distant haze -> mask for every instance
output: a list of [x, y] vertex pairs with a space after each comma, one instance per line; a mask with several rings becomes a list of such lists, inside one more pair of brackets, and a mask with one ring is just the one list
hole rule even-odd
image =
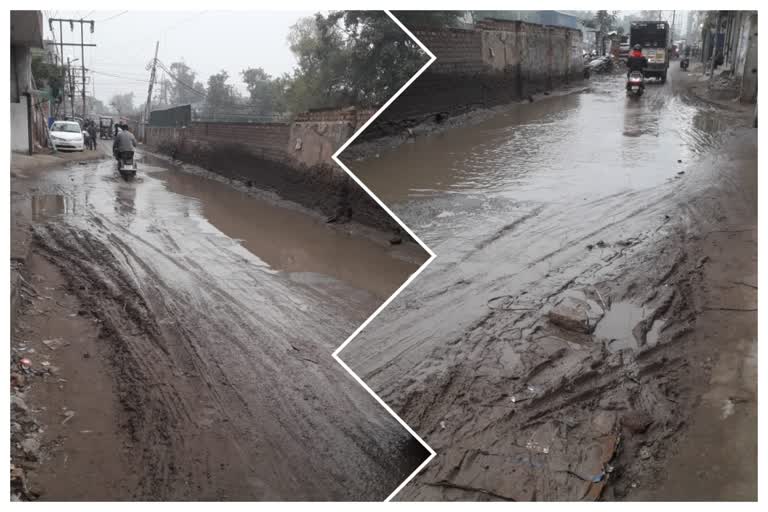
[[[92, 74], [96, 97], [107, 105], [113, 94], [134, 92], [137, 106], [146, 100], [149, 72], [146, 67], [153, 57], [156, 40], [160, 42], [158, 58], [169, 67], [172, 62], [182, 60], [196, 72], [198, 81], [206, 84], [208, 76], [224, 69], [229, 73], [231, 83], [244, 93], [245, 87], [240, 78], [240, 72], [247, 67], [261, 67], [270, 75], [280, 75], [293, 69], [295, 61], [286, 40], [290, 27], [303, 17], [313, 15], [312, 11], [289, 11], [285, 12], [263, 11], [130, 11], [67, 11], [49, 10], [45, 12], [45, 39], [54, 39], [48, 26], [48, 18], [92, 19], [96, 21], [94, 34], [85, 26], [85, 42], [98, 44], [96, 48], [85, 48], [85, 67], [99, 73]], [[73, 32], [65, 22], [63, 30], [65, 43], [80, 41], [80, 32], [77, 23]], [[80, 47], [65, 47], [64, 54], [72, 59], [80, 59]], [[58, 23], [54, 23], [55, 39], [59, 40]], [[88, 95], [93, 94], [92, 86], [88, 86]], [[79, 60], [72, 66], [80, 66]]]

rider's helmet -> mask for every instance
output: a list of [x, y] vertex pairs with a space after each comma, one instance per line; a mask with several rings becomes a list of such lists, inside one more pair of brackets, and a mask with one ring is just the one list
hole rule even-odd
[[635, 44], [637, 45], [634, 45], [633, 49], [636, 51], [641, 51], [641, 45], [639, 44]]

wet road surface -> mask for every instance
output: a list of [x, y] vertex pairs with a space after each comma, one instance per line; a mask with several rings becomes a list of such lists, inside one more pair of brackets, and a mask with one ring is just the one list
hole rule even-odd
[[[373, 241], [326, 226], [320, 218], [238, 192], [227, 185], [144, 161], [136, 181], [127, 183], [118, 177], [110, 160], [52, 170], [14, 181], [13, 215], [33, 220], [34, 250], [58, 267], [89, 313], [101, 323], [100, 341], [111, 365], [125, 443], [102, 457], [126, 457], [139, 479], [129, 496], [138, 499], [322, 500], [333, 499], [382, 500], [427, 456], [423, 448], [332, 359], [331, 353], [372, 311], [418, 267]], [[88, 490], [72, 489], [72, 495], [87, 499]]]
[[[439, 456], [399, 496], [404, 499], [591, 499], [602, 494], [620, 443], [630, 459], [642, 460], [647, 470], [662, 459], [662, 440], [678, 433], [685, 423], [668, 420], [685, 410], [675, 389], [683, 380], [705, 382], [708, 374], [691, 370], [681, 342], [695, 325], [702, 268], [686, 245], [706, 231], [740, 219], [748, 230], [756, 227], [756, 191], [742, 180], [756, 170], [756, 134], [744, 120], [690, 96], [684, 75], [673, 69], [667, 85], [650, 84], [640, 100], [625, 97], [622, 76], [595, 77], [586, 92], [547, 98], [533, 104], [520, 104], [480, 124], [421, 138], [369, 160], [345, 162], [437, 255], [436, 259], [340, 356], [436, 450]], [[595, 320], [583, 334], [557, 328], [546, 318], [566, 294], [575, 292], [597, 312]], [[742, 271], [748, 279], [755, 268], [749, 244]], [[756, 331], [755, 314], [747, 312], [745, 334]], [[659, 366], [671, 377], [658, 378]], [[632, 438], [627, 425], [638, 427]], [[627, 462], [627, 474], [638, 469]], [[638, 409], [643, 419], [630, 417]]]

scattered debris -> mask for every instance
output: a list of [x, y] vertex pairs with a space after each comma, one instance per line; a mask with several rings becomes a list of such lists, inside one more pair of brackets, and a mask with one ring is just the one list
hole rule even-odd
[[53, 351], [63, 346], [67, 346], [69, 344], [61, 338], [54, 338], [52, 339], [42, 340], [42, 343], [48, 348]]
[[63, 413], [64, 418], [61, 423], [61, 424], [65, 424], [66, 423], [75, 416], [75, 412], [76, 411], [68, 410]]

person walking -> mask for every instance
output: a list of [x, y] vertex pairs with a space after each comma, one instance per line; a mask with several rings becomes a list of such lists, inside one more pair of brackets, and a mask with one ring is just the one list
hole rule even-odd
[[96, 126], [94, 122], [91, 122], [88, 127], [89, 138], [90, 150], [96, 150], [98, 145], [98, 141], [97, 137], [98, 135]]

